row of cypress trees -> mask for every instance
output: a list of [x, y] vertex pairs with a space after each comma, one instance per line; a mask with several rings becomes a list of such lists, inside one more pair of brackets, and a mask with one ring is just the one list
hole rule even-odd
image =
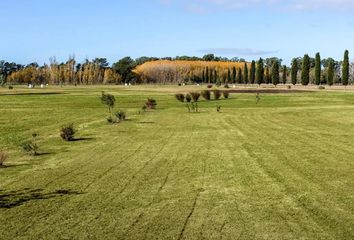
[[[250, 65], [245, 62], [243, 69], [234, 67], [230, 70], [229, 68], [226, 76], [224, 77], [223, 82], [233, 83], [256, 84], [272, 84], [276, 85], [280, 83], [287, 83], [288, 71], [287, 65], [281, 66], [279, 61], [274, 61], [270, 69], [264, 66], [264, 61], [261, 57], [258, 61], [252, 61]], [[317, 53], [315, 57], [314, 76], [314, 84], [319, 85], [323, 83], [330, 85], [334, 85], [335, 71], [335, 64], [334, 60], [330, 58], [328, 59], [325, 74], [322, 68], [322, 65], [320, 53]], [[308, 85], [310, 81], [311, 63], [309, 55], [305, 54], [301, 63], [295, 58], [292, 60], [290, 72], [291, 83], [294, 85], [298, 83], [298, 74], [301, 73], [300, 79], [302, 85]], [[345, 86], [349, 84], [349, 51], [345, 49], [344, 57], [341, 68], [341, 75], [339, 79], [340, 83]], [[202, 81], [208, 83], [212, 82], [217, 83], [221, 77], [216, 69], [209, 69], [206, 67], [202, 74]], [[280, 67], [282, 73], [282, 77], [280, 80]]]

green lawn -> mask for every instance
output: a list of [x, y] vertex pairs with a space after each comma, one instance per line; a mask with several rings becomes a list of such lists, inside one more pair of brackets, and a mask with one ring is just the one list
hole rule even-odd
[[[17, 87], [13, 90], [0, 89], [0, 146], [9, 153], [8, 167], [0, 169], [0, 239], [354, 239], [354, 92], [317, 92], [261, 95], [261, 102], [256, 106], [254, 94], [231, 94], [231, 99], [200, 103], [200, 113], [187, 113], [187, 108], [174, 99], [173, 92], [187, 90], [187, 87], [96, 87], [72, 87], [25, 90]], [[108, 125], [105, 120], [107, 110], [100, 102], [98, 98], [102, 90], [114, 94], [117, 100], [117, 107], [127, 110], [128, 121], [115, 125]], [[25, 155], [18, 146], [35, 132], [39, 134], [40, 156], [33, 157]], [[59, 137], [59, 126], [71, 122], [75, 123], [80, 141], [65, 143]], [[137, 114], [147, 97], [156, 98], [158, 105], [158, 110]], [[216, 105], [221, 105], [221, 113], [216, 112]]]

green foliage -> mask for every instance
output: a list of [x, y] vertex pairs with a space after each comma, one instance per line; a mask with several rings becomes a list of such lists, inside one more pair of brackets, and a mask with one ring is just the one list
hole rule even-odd
[[316, 85], [320, 85], [321, 83], [321, 60], [320, 53], [317, 53], [315, 59], [315, 83]]
[[175, 94], [175, 98], [179, 101], [182, 102], [184, 102], [185, 98], [184, 94]]
[[302, 85], [306, 86], [307, 85], [309, 84], [310, 78], [310, 59], [308, 55], [306, 54], [305, 53], [302, 64], [301, 80]]
[[72, 141], [74, 140], [74, 136], [76, 132], [74, 128], [74, 124], [72, 123], [65, 125], [61, 127], [60, 132], [60, 136], [63, 140], [68, 141]]
[[263, 60], [261, 57], [257, 63], [256, 72], [256, 83], [259, 85], [263, 83], [264, 77], [264, 65]]
[[271, 82], [271, 78], [269, 69], [267, 66], [264, 71], [265, 71], [264, 76], [264, 82], [265, 84], [269, 84]]
[[232, 72], [232, 82], [235, 83], [236, 83], [237, 79], [237, 72], [236, 67], [233, 67]]
[[296, 58], [295, 57], [292, 61], [291, 72], [291, 83], [294, 85], [298, 84], [297, 83], [298, 66], [298, 63]]
[[192, 101], [192, 98], [190, 94], [186, 94], [186, 96], [185, 97], [187, 103], [188, 101], [188, 103]]
[[23, 142], [20, 145], [20, 146], [27, 154], [35, 156], [39, 154], [38, 153], [39, 148], [36, 140], [38, 135], [39, 134], [33, 133], [31, 139]]
[[115, 102], [116, 100], [114, 96], [110, 94], [105, 94], [105, 92], [102, 92], [102, 94], [100, 98], [102, 103], [103, 104], [107, 106], [110, 114], [111, 117], [112, 115], [112, 111], [115, 105]]
[[198, 102], [199, 99], [201, 95], [199, 92], [190, 92], [190, 95], [193, 101], [194, 102]]
[[221, 94], [222, 94], [220, 90], [213, 90], [214, 99], [217, 100], [219, 100], [221, 96]]
[[283, 65], [282, 72], [282, 83], [285, 84], [286, 84], [287, 80], [287, 72], [288, 70], [286, 65]]
[[126, 112], [122, 110], [119, 110], [115, 112], [115, 117], [116, 115], [117, 122], [124, 121], [126, 118]]
[[209, 90], [203, 90], [202, 92], [201, 90], [201, 95], [205, 100], [209, 101], [211, 98], [211, 94]]
[[275, 85], [275, 86], [279, 84], [279, 78], [280, 80], [279, 75], [279, 63], [278, 61], [274, 61], [272, 67], [272, 72], [271, 76], [273, 85]]
[[219, 105], [216, 106], [216, 110], [219, 114], [221, 111], [221, 106]]
[[249, 75], [248, 70], [248, 66], [246, 62], [244, 65], [243, 72], [244, 70], [243, 75], [245, 85], [246, 83], [247, 85], [249, 80], [248, 75]]
[[152, 98], [148, 98], [145, 104], [145, 106], [149, 109], [156, 109], [156, 104], [157, 106], [156, 100]]
[[255, 83], [256, 79], [256, 65], [255, 61], [252, 61], [251, 65], [250, 74], [250, 83], [253, 84]]
[[333, 59], [329, 59], [328, 62], [327, 77], [327, 84], [330, 86], [332, 86], [334, 82], [334, 61]]
[[131, 81], [135, 76], [133, 72], [132, 71], [133, 69], [136, 65], [135, 61], [132, 58], [128, 57], [124, 57], [117, 62], [112, 65], [113, 70], [117, 72], [120, 76], [121, 75], [124, 81], [127, 82]]
[[343, 63], [342, 64], [342, 84], [345, 86], [347, 86], [349, 82], [349, 51], [347, 50], [345, 50]]
[[228, 86], [230, 85], [226, 84], [225, 83], [224, 88], [228, 88], [227, 89], [230, 87]]
[[242, 70], [240, 67], [237, 72], [237, 82], [238, 84], [242, 84], [243, 82]]

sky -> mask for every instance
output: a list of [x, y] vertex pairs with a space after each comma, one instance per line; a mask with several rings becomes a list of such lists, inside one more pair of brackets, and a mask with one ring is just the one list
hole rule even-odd
[[52, 0], [48, 1], [38, 0], [0, 0], [0, 59], [26, 64], [31, 62], [46, 63], [54, 55], [58, 61], [64, 61], [73, 54], [79, 62], [86, 58], [105, 57], [112, 63], [125, 56], [136, 58], [142, 56], [152, 56], [159, 57], [188, 55], [193, 56], [202, 56], [209, 52], [219, 56], [244, 58], [248, 60], [275, 56], [283, 59], [286, 64], [294, 57], [302, 56], [306, 53], [314, 56], [316, 52], [320, 52], [323, 58], [332, 57], [339, 60], [343, 58], [344, 49], [354, 53], [354, 0], [184, 0]]

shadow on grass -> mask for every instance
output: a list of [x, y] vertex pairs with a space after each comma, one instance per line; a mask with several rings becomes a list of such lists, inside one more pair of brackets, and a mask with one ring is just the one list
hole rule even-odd
[[142, 121], [137, 123], [141, 124], [155, 124], [155, 122], [149, 121]]
[[94, 139], [96, 138], [87, 137], [83, 137], [81, 138], [76, 138], [71, 140], [70, 142], [85, 141], [95, 140]]
[[31, 201], [42, 200], [65, 196], [66, 195], [75, 195], [84, 194], [81, 192], [79, 192], [68, 189], [61, 189], [50, 192], [47, 192], [43, 189], [31, 189], [27, 188], [22, 190], [16, 191], [12, 191], [6, 192], [2, 190], [0, 190], [0, 209], [2, 208], [6, 208], [8, 209], [16, 207], [24, 204]]
[[6, 93], [0, 94], [0, 95], [13, 96], [32, 96], [30, 95], [34, 96], [39, 95], [41, 96], [46, 95], [55, 95], [64, 94], [66, 93], [54, 92], [42, 92], [44, 93], [38, 92], [32, 92], [28, 93]]

